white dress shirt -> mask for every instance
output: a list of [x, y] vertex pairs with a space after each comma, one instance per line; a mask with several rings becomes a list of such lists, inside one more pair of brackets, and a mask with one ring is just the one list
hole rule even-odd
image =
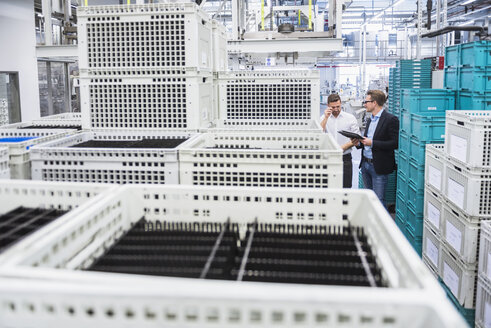
[[[337, 118], [331, 114], [327, 121], [326, 126], [326, 132], [330, 133], [338, 143], [341, 146], [345, 144], [351, 140], [337, 132], [343, 130], [359, 134], [361, 134], [356, 118], [351, 114], [345, 112], [341, 110]], [[343, 152], [343, 156], [344, 155], [351, 153], [352, 149], [350, 148]], [[320, 122], [324, 119], [325, 115], [321, 115]]]

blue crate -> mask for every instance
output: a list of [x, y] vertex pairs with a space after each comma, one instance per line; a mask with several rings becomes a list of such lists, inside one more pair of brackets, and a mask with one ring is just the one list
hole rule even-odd
[[401, 107], [412, 113], [426, 113], [443, 112], [447, 110], [455, 110], [455, 92], [447, 89], [404, 89], [401, 93]]
[[460, 46], [458, 45], [453, 45], [455, 46], [450, 46], [445, 48], [445, 67], [458, 67], [460, 64]]
[[458, 91], [457, 95], [456, 108], [458, 110], [491, 110], [491, 92], [487, 92], [483, 94], [474, 93], [472, 92]]
[[410, 142], [409, 135], [406, 131], [402, 130], [400, 130], [399, 135], [399, 144], [398, 149], [405, 153], [406, 154], [410, 154]]
[[424, 185], [420, 186], [416, 186], [410, 179], [408, 185], [407, 206], [411, 206], [416, 210], [417, 210], [421, 209], [421, 213], [422, 215], [422, 210], [424, 206]]
[[444, 69], [444, 88], [455, 90], [459, 89], [458, 68], [453, 67], [449, 67]]
[[400, 148], [399, 147], [399, 151], [398, 168], [398, 172], [402, 172], [407, 175], [407, 174], [409, 170], [409, 160], [408, 153], [403, 150]]
[[[417, 162], [411, 159], [410, 158], [409, 168], [408, 181], [411, 181], [416, 186], [420, 188], [423, 188], [425, 183], [425, 166], [424, 161], [422, 162]], [[409, 191], [408, 189], [408, 193], [409, 195]]]
[[491, 41], [477, 41], [472, 43], [460, 44], [460, 61], [459, 65], [463, 66], [474, 67], [482, 67], [491, 66]]
[[397, 192], [396, 193], [396, 213], [399, 213], [402, 220], [406, 221], [407, 213], [407, 205], [405, 199], [405, 197], [407, 196], [403, 195], [403, 193], [399, 191]]
[[16, 143], [25, 141], [37, 138], [39, 138], [35, 136], [33, 137], [12, 137], [0, 138], [0, 142], [3, 143]]
[[409, 134], [411, 131], [411, 115], [409, 111], [407, 110], [402, 109], [400, 110], [400, 114], [401, 114], [399, 119], [400, 121], [400, 129], [407, 132]]
[[401, 171], [402, 170], [398, 170], [397, 175], [397, 190], [398, 194], [399, 192], [403, 195], [404, 199], [408, 193], [408, 181], [406, 173]]
[[447, 297], [469, 325], [469, 327], [474, 327], [475, 323], [475, 309], [473, 308], [464, 308], [461, 304], [460, 306], [459, 302], [448, 287], [445, 284], [441, 278], [438, 278], [438, 282], [439, 281], [441, 286], [444, 290], [446, 293]]
[[407, 228], [410, 232], [412, 236], [418, 237], [422, 238], [423, 234], [423, 225], [424, 217], [422, 214], [418, 215], [416, 210], [410, 205], [406, 206], [408, 207], [406, 222], [406, 226]]
[[469, 68], [459, 68], [459, 84], [458, 89], [461, 91], [471, 91], [475, 93], [484, 93], [487, 91], [491, 91], [491, 69]]
[[430, 143], [437, 143], [443, 141], [445, 134], [445, 116], [435, 116], [434, 114], [430, 115], [411, 114], [411, 135], [416, 136], [419, 140], [424, 141]]

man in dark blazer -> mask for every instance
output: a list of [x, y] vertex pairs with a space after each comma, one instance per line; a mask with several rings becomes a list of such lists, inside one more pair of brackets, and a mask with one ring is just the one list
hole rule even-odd
[[360, 142], [353, 141], [358, 144], [357, 148], [362, 148], [362, 156], [360, 164], [364, 186], [365, 188], [373, 190], [385, 207], [385, 201], [384, 196], [389, 174], [396, 170], [394, 150], [398, 148], [399, 122], [397, 117], [383, 110], [383, 106], [386, 101], [386, 96], [381, 90], [369, 90], [363, 103], [367, 111], [370, 115], [364, 137]]

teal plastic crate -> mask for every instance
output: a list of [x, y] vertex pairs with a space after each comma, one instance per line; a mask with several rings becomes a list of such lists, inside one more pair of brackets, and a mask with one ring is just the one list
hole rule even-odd
[[417, 214], [418, 210], [414, 209], [410, 203], [407, 207], [407, 209], [406, 228], [410, 231], [411, 235], [416, 237], [421, 238], [423, 237], [423, 226], [424, 218], [422, 214]]
[[459, 80], [458, 75], [459, 71], [458, 68], [454, 67], [448, 67], [444, 69], [444, 88], [455, 90], [459, 90]]
[[417, 137], [412, 136], [410, 139], [410, 151], [409, 153], [410, 157], [410, 161], [413, 161], [420, 164], [424, 164], [425, 162], [425, 150], [427, 142], [419, 140]]
[[[423, 209], [424, 205], [424, 185], [422, 186], [417, 186], [410, 180], [408, 184], [408, 190], [407, 201], [406, 203], [408, 207], [411, 206], [416, 210]], [[422, 216], [422, 212], [421, 210], [421, 214]]]
[[456, 109], [459, 110], [491, 110], [491, 92], [487, 92], [483, 94], [475, 93], [473, 92], [459, 91], [457, 96]]
[[447, 110], [455, 110], [455, 91], [444, 89], [403, 89], [401, 95], [401, 107], [407, 110], [411, 113], [427, 113], [444, 112]]
[[491, 66], [491, 41], [477, 41], [472, 43], [460, 44], [460, 61], [459, 65], [463, 66], [474, 67], [482, 67]]
[[445, 116], [439, 116], [445, 112], [441, 112], [440, 115], [431, 115], [411, 114], [411, 135], [416, 137], [420, 140], [429, 143], [437, 143], [443, 141], [445, 136]]
[[451, 291], [445, 284], [441, 278], [437, 279], [439, 281], [442, 288], [443, 288], [446, 293], [447, 297], [469, 325], [469, 327], [474, 327], [475, 325], [475, 309], [473, 308], [465, 308], [461, 305], [459, 303]]
[[409, 134], [404, 130], [400, 130], [399, 134], [399, 138], [398, 149], [402, 151], [406, 154], [409, 154], [410, 152], [410, 143]]
[[425, 164], [424, 159], [422, 162], [418, 162], [412, 159], [410, 159], [409, 168], [408, 180], [412, 182], [417, 187], [424, 187], [425, 179]]
[[403, 194], [404, 199], [405, 199], [408, 192], [408, 179], [406, 173], [405, 173], [400, 170], [398, 170], [397, 175], [397, 192], [400, 192], [402, 196]]
[[388, 175], [388, 180], [385, 191], [385, 196], [384, 196], [386, 205], [387, 204], [395, 204], [396, 202], [397, 181], [397, 171], [395, 171]]
[[402, 215], [398, 210], [396, 210], [396, 214], [395, 219], [396, 224], [402, 233], [405, 234], [405, 229], [406, 223], [405, 219]]
[[411, 231], [411, 228], [406, 224], [405, 234], [406, 238], [409, 242], [413, 248], [418, 254], [421, 258], [422, 254], [422, 237], [414, 236]]
[[475, 68], [471, 67], [467, 68], [459, 68], [459, 82], [458, 89], [461, 91], [470, 91], [476, 93], [483, 93], [491, 91], [491, 68], [487, 69], [483, 68]]
[[445, 48], [445, 67], [458, 67], [460, 64], [460, 45], [455, 45], [453, 46], [449, 46]]
[[398, 169], [398, 172], [402, 172], [407, 175], [409, 171], [409, 157], [408, 153], [404, 150], [400, 148], [399, 149]]
[[402, 109], [401, 108], [400, 114], [401, 112], [400, 119], [400, 128], [404, 131], [408, 133], [412, 132], [411, 131], [411, 114], [408, 110]]

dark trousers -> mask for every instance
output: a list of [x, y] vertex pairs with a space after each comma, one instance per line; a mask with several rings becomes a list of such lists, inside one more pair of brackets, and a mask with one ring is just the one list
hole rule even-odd
[[352, 157], [350, 152], [349, 154], [343, 155], [343, 188], [351, 188], [352, 186], [352, 178], [353, 172]]

